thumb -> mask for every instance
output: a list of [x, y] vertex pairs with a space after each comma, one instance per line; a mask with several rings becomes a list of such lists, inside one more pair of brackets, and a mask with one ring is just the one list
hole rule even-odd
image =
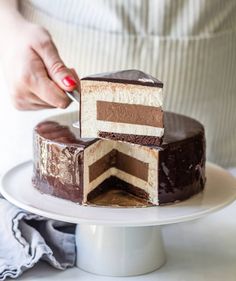
[[60, 88], [64, 90], [71, 91], [78, 88], [78, 80], [74, 73], [71, 69], [67, 68], [64, 63], [60, 57], [57, 49], [52, 40], [46, 43], [48, 44], [42, 44], [36, 51], [39, 55], [43, 61], [46, 68], [49, 76]]
[[80, 79], [75, 69], [74, 68], [70, 68], [70, 69], [74, 76], [72, 76], [76, 79], [77, 85], [77, 89], [79, 92], [80, 94], [81, 92], [81, 88]]

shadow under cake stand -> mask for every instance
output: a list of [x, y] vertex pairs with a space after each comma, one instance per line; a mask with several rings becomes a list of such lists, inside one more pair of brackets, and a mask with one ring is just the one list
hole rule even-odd
[[138, 208], [124, 208], [81, 206], [75, 203], [41, 193], [33, 187], [31, 183], [32, 169], [32, 162], [30, 161], [16, 166], [7, 172], [2, 179], [2, 183], [0, 191], [5, 198], [15, 205], [30, 212], [49, 218], [53, 219], [77, 224], [76, 233], [77, 257], [77, 266], [86, 271], [96, 274], [114, 276], [128, 276], [144, 274], [155, 270], [161, 267], [165, 262], [166, 258], [161, 229], [162, 225], [184, 222], [200, 218], [223, 208], [233, 202], [236, 198], [236, 179], [223, 169], [211, 163], [207, 163], [206, 168], [207, 183], [204, 191], [190, 199], [176, 204], [156, 207]]

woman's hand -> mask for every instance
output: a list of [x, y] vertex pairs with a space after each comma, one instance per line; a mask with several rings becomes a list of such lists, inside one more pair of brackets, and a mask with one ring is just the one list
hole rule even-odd
[[11, 28], [5, 31], [4, 40], [1, 40], [0, 55], [3, 59], [3, 65], [6, 78], [13, 100], [15, 107], [20, 110], [34, 110], [57, 107], [60, 108], [65, 108], [69, 105], [70, 101], [63, 90], [71, 91], [76, 88], [80, 89], [80, 81], [74, 70], [66, 67], [61, 59], [48, 31], [41, 27], [28, 22], [22, 18], [18, 19], [14, 22], [10, 24]]

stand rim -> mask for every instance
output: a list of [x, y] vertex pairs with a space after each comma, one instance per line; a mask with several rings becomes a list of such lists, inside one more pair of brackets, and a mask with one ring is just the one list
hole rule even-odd
[[[139, 226], [164, 225], [189, 221], [197, 219], [219, 210], [234, 202], [236, 198], [236, 179], [230, 173], [216, 165], [211, 163], [207, 163], [207, 173], [208, 181], [204, 192], [193, 197], [185, 201], [171, 205], [142, 208], [125, 208], [103, 207], [80, 206], [72, 202], [41, 193], [37, 190], [32, 188], [31, 182], [32, 162], [28, 161], [20, 164], [9, 170], [2, 178], [2, 184], [0, 187], [0, 191], [6, 199], [15, 205], [30, 212], [46, 217], [57, 220], [75, 223], [80, 223], [113, 226]], [[35, 203], [34, 198], [36, 196], [44, 200], [44, 205]], [[59, 209], [49, 208], [51, 204], [55, 207], [58, 206], [67, 212], [67, 214], [58, 212]], [[81, 212], [80, 217], [71, 215], [77, 211]], [[23, 190], [19, 191], [19, 182], [22, 183]], [[128, 214], [130, 218], [124, 222], [125, 216]], [[222, 185], [214, 188], [209, 184]], [[202, 209], [198, 206], [198, 204], [202, 204]], [[205, 196], [212, 197], [206, 200]], [[100, 217], [94, 214], [100, 213]], [[67, 215], [72, 208], [71, 214]], [[211, 190], [211, 194], [206, 195]], [[214, 202], [213, 197], [217, 197]], [[141, 222], [140, 215], [143, 217]], [[103, 215], [107, 215], [106, 219]], [[22, 174], [26, 175], [23, 178]], [[192, 211], [195, 207], [195, 212]], [[161, 220], [161, 215], [163, 216]]]

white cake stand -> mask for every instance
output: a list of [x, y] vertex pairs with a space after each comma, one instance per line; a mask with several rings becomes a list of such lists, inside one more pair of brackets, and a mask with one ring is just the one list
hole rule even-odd
[[86, 271], [97, 274], [115, 276], [127, 276], [143, 274], [156, 270], [164, 264], [165, 260], [165, 254], [161, 231], [161, 225], [177, 223], [197, 219], [204, 216], [221, 209], [231, 203], [236, 199], [236, 179], [223, 169], [213, 164], [207, 163], [207, 184], [203, 193], [183, 202], [172, 205], [159, 207], [137, 208], [88, 207], [79, 205], [65, 200], [42, 194], [32, 187], [31, 181], [32, 169], [32, 162], [29, 161], [21, 164], [8, 171], [3, 178], [0, 190], [4, 197], [17, 206], [30, 212], [47, 217], [49, 218], [77, 224], [76, 236], [77, 250], [77, 266]]

